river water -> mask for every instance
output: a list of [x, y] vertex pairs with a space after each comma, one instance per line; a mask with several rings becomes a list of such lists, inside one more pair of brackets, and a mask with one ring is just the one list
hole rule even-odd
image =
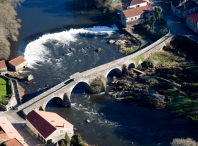
[[[23, 100], [26, 101], [41, 93], [46, 85], [53, 86], [64, 80], [68, 79], [70, 75], [76, 72], [81, 72], [125, 56], [118, 51], [118, 47], [106, 43], [111, 39], [120, 39], [121, 32], [114, 24], [90, 26], [91, 27], [70, 29], [62, 28], [61, 32], [43, 31], [63, 25], [84, 23], [97, 22], [104, 18], [104, 14], [96, 10], [88, 11], [69, 11], [65, 10], [64, 0], [54, 1], [56, 0], [42, 0], [38, 1], [30, 0], [26, 0], [17, 10], [20, 19], [22, 19], [22, 27], [20, 31], [19, 42], [12, 45], [12, 55], [23, 55], [28, 62], [28, 69], [21, 72], [25, 75], [32, 74], [35, 78], [34, 82], [29, 85], [21, 81], [20, 83], [26, 90], [26, 95]], [[75, 132], [80, 133], [83, 139], [90, 144], [96, 144], [100, 146], [123, 146], [128, 145], [132, 142], [136, 145], [150, 146], [155, 145], [168, 145], [173, 138], [183, 138], [192, 137], [197, 141], [197, 127], [195, 123], [172, 115], [165, 109], [161, 110], [152, 110], [147, 108], [115, 102], [109, 96], [102, 94], [88, 94], [81, 86], [75, 89], [71, 96], [71, 100], [72, 104], [71, 108], [61, 107], [51, 101], [47, 104], [46, 111], [55, 112], [72, 123], [77, 130]], [[95, 51], [98, 47], [102, 48], [102, 52], [96, 53]], [[85, 123], [86, 118], [92, 121], [90, 124]], [[75, 49], [70, 50], [71, 47]]]

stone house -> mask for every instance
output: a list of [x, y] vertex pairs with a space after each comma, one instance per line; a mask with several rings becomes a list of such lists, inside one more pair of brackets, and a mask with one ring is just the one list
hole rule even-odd
[[171, 7], [173, 12], [173, 14], [182, 19], [186, 19], [186, 16], [194, 13], [197, 12], [198, 8], [198, 4], [197, 6], [196, 2], [192, 1], [188, 1], [184, 3], [181, 5], [180, 3], [178, 6], [174, 7], [172, 3]]
[[186, 19], [186, 23], [187, 27], [188, 27], [196, 33], [198, 33], [198, 13], [193, 13], [195, 14], [187, 15]]
[[137, 23], [137, 20], [142, 20], [147, 19], [151, 16], [154, 9], [153, 8], [151, 5], [145, 5], [147, 6], [137, 7], [135, 8], [122, 11], [121, 16], [121, 24], [125, 26], [126, 27], [132, 26], [133, 25]]
[[74, 134], [73, 125], [55, 113], [42, 111], [36, 111], [32, 110], [26, 117], [26, 124], [38, 137], [41, 140], [46, 144], [56, 143], [62, 139], [65, 139], [65, 134], [67, 131], [67, 133], [71, 140], [71, 138], [73, 135]]
[[0, 61], [0, 72], [4, 72], [7, 71], [7, 67], [5, 61], [3, 60], [4, 61]]
[[129, 1], [123, 2], [122, 1], [123, 9], [130, 9], [138, 7], [146, 6], [148, 3], [147, 1], [143, 0], [133, 0]]
[[3, 142], [7, 143], [6, 144], [6, 146], [28, 146], [28, 145], [23, 138], [13, 126], [8, 120], [6, 117], [0, 117], [0, 143]]
[[22, 56], [18, 56], [14, 58], [8, 62], [9, 64], [9, 68], [14, 71], [19, 71], [24, 69], [27, 68], [27, 62]]

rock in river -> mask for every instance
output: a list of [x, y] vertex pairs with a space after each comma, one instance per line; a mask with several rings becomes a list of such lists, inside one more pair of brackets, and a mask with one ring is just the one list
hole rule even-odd
[[32, 74], [31, 74], [29, 75], [28, 75], [27, 79], [28, 81], [32, 81], [34, 78]]

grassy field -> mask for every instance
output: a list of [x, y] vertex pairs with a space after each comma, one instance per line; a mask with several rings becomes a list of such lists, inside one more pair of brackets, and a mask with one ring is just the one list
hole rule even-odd
[[8, 79], [4, 77], [0, 76], [0, 103], [4, 104], [5, 106], [9, 101], [9, 99], [11, 96], [12, 95], [11, 86], [9, 85], [10, 83], [9, 79]]

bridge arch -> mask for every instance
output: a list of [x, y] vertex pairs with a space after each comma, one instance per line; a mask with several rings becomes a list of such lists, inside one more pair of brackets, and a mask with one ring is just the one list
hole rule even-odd
[[87, 92], [91, 92], [90, 85], [91, 84], [85, 81], [80, 81], [76, 83], [73, 87], [71, 91], [71, 93], [78, 93]]
[[58, 103], [58, 104], [63, 106], [63, 98], [62, 100], [63, 96], [62, 98], [60, 97], [53, 97], [51, 98], [46, 101], [45, 102], [42, 107], [43, 108], [43, 112], [44, 110], [45, 112], [47, 105], [51, 102], [49, 101], [54, 102]]
[[107, 78], [109, 76], [121, 76], [122, 74], [122, 69], [118, 68], [114, 68], [110, 70], [106, 73], [105, 77]]
[[135, 68], [135, 66], [136, 68], [135, 63], [131, 63], [128, 65], [128, 69]]

